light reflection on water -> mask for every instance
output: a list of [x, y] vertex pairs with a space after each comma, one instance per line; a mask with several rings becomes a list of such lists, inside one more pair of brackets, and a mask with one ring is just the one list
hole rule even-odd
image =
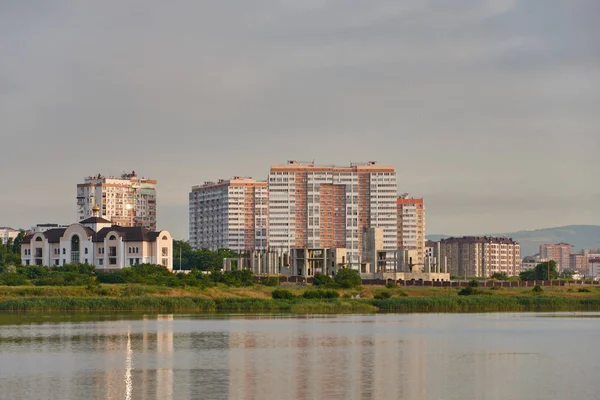
[[464, 314], [303, 316], [225, 316], [173, 315], [119, 317], [79, 322], [66, 315], [65, 321], [29, 318], [18, 324], [13, 316], [0, 315], [0, 398], [15, 399], [298, 399], [454, 399], [595, 398], [599, 386], [596, 378], [600, 372], [595, 344], [600, 323], [596, 314], [529, 314]]

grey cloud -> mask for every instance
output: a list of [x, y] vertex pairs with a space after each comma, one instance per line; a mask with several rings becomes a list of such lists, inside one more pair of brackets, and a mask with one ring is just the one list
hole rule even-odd
[[600, 72], [599, 29], [594, 18], [600, 10], [597, 1], [435, 0], [351, 2], [340, 0], [262, 1], [166, 2], [154, 1], [98, 2], [0, 2], [0, 138], [2, 142], [2, 185], [11, 196], [0, 198], [0, 225], [28, 226], [41, 221], [67, 222], [75, 217], [74, 185], [91, 172], [115, 174], [132, 169], [159, 180], [159, 223], [179, 237], [187, 237], [187, 192], [192, 184], [237, 174], [265, 178], [270, 164], [292, 159], [312, 159], [327, 164], [375, 159], [398, 168], [400, 190], [427, 197], [430, 232], [509, 231], [568, 223], [600, 223], [595, 203], [589, 201], [589, 185], [600, 172], [595, 152], [600, 146]]

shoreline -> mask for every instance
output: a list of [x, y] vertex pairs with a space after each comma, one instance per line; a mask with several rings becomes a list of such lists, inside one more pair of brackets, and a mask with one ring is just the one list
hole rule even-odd
[[300, 314], [357, 313], [444, 313], [499, 312], [600, 311], [600, 298], [570, 298], [551, 296], [497, 296], [479, 295], [472, 296], [397, 297], [388, 299], [301, 299], [287, 300], [256, 298], [224, 298], [206, 299], [188, 296], [174, 297], [147, 296], [120, 298], [92, 297], [27, 297], [4, 300], [0, 301], [0, 312], [15, 314], [47, 312], [64, 312], [68, 313], [85, 312], [191, 312], [212, 314], [233, 312], [252, 313], [261, 313], [270, 312]]

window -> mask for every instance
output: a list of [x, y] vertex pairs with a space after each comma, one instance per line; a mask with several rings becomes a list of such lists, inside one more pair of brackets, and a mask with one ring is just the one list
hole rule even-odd
[[59, 265], [59, 261], [61, 260], [57, 259], [55, 260], [54, 261], [54, 265], [58, 266]]
[[162, 256], [164, 257], [168, 256], [168, 247], [162, 247]]
[[168, 240], [167, 237], [168, 236], [164, 236], [163, 235], [162, 240]]
[[115, 240], [116, 240], [116, 236], [115, 235], [111, 235], [109, 238], [109, 240], [112, 240], [110, 241]]
[[168, 266], [168, 258], [163, 258], [162, 261], [162, 265], [166, 267]]
[[88, 254], [88, 248], [85, 248], [84, 250], [84, 254]]
[[116, 251], [116, 247], [112, 246], [110, 247], [109, 248], [109, 265], [115, 265], [117, 264]]
[[43, 239], [39, 236], [38, 236], [35, 241], [37, 242], [41, 242], [42, 240]]
[[30, 265], [30, 260], [25, 260], [25, 265], [28, 265], [26, 266]]
[[66, 250], [64, 247], [62, 250], [62, 254], [65, 255], [66, 254]]
[[99, 259], [98, 262], [98, 263], [101, 267], [103, 264], [103, 259]]
[[40, 248], [36, 248], [35, 251], [35, 257], [39, 258], [42, 257], [42, 249]]

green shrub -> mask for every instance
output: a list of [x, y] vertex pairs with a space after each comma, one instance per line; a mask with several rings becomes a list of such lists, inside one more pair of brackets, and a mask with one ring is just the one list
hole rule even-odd
[[262, 284], [269, 287], [274, 287], [279, 286], [280, 282], [278, 277], [269, 277], [261, 281], [261, 285]]
[[460, 290], [458, 294], [460, 296], [466, 296], [475, 295], [479, 294], [479, 291], [475, 289], [471, 286], [469, 286]]
[[376, 293], [375, 292], [374, 298], [378, 300], [387, 299], [391, 298], [392, 297], [391, 292], [386, 290], [387, 291], [380, 291]]
[[50, 273], [49, 269], [47, 267], [34, 265], [24, 266], [17, 267], [16, 272], [24, 276], [28, 279], [35, 279], [46, 276]]
[[0, 285], [13, 286], [21, 286], [26, 285], [29, 283], [26, 278], [22, 275], [17, 273], [5, 273], [0, 275]]
[[321, 286], [326, 287], [330, 286], [335, 283], [334, 282], [333, 278], [328, 275], [319, 273], [316, 273], [313, 279], [313, 286], [317, 287]]
[[290, 300], [295, 298], [294, 294], [291, 291], [283, 289], [275, 289], [272, 293], [272, 297], [273, 299], [277, 299]]
[[343, 288], [349, 289], [359, 287], [361, 286], [361, 278], [359, 272], [356, 270], [348, 268], [344, 268], [339, 270], [334, 277], [334, 282]]
[[533, 289], [532, 288], [532, 292], [538, 294], [536, 293], [540, 293], [544, 292], [544, 291], [540, 285], [535, 285]]
[[313, 290], [308, 290], [303, 293], [302, 297], [306, 299], [332, 299], [337, 298], [339, 297], [339, 293], [335, 290], [327, 289], [328, 290], [319, 289], [315, 289]]
[[393, 280], [388, 280], [386, 284], [386, 288], [390, 289], [397, 288], [398, 286], [397, 282]]
[[479, 281], [478, 281], [474, 279], [473, 279], [469, 281], [468, 284], [469, 287], [474, 288], [479, 287]]
[[592, 291], [588, 288], [578, 288], [578, 292], [581, 292], [579, 293], [584, 292], [589, 293]]

